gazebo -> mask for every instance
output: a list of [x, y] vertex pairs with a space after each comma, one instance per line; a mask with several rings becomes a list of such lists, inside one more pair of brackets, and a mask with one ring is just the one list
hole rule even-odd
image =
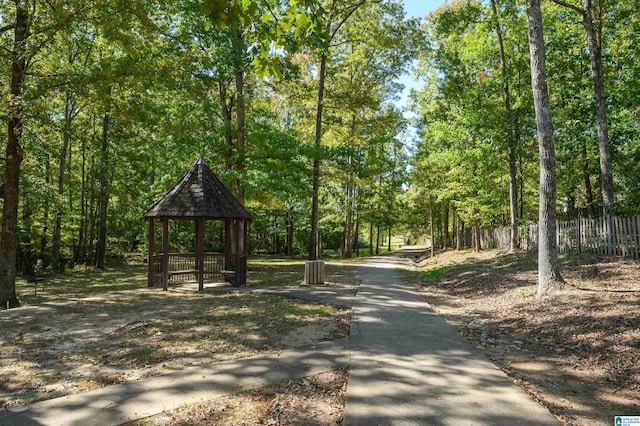
[[[148, 250], [148, 286], [152, 287], [158, 282], [162, 283], [163, 290], [167, 290], [170, 279], [177, 276], [195, 276], [199, 291], [204, 291], [204, 276], [216, 276], [221, 277], [234, 286], [246, 285], [248, 226], [251, 219], [250, 213], [238, 202], [200, 157], [178, 182], [160, 199], [153, 204], [144, 216], [149, 225]], [[169, 221], [195, 221], [195, 253], [170, 253], [169, 242]], [[224, 221], [224, 249], [223, 253], [205, 252], [205, 221]], [[156, 255], [154, 250], [155, 222], [160, 221], [162, 228], [162, 251]]]

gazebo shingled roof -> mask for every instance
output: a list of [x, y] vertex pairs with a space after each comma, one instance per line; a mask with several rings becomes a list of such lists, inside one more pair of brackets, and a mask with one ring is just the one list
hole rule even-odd
[[[203, 290], [204, 274], [221, 274], [235, 286], [244, 285], [246, 281], [246, 269], [248, 237], [247, 223], [251, 221], [251, 215], [233, 196], [206, 164], [203, 158], [199, 158], [177, 183], [161, 198], [153, 204], [143, 217], [149, 222], [148, 273], [148, 286], [153, 286], [156, 276], [161, 275], [163, 289], [167, 290], [169, 277], [176, 274], [196, 274], [199, 290]], [[169, 220], [195, 220], [195, 231], [196, 251], [192, 254], [195, 259], [195, 269], [183, 270], [172, 270], [169, 259]], [[224, 221], [224, 254], [211, 253], [223, 260], [224, 265], [219, 265], [213, 270], [204, 268], [205, 257], [209, 255], [204, 252], [205, 220]], [[154, 255], [154, 220], [162, 221], [162, 252], [159, 256]]]
[[201, 217], [220, 220], [229, 219], [251, 219], [250, 213], [238, 202], [206, 164], [203, 158], [199, 158], [177, 183], [160, 199], [152, 205], [145, 215], [145, 218], [158, 218], [162, 217], [177, 218], [194, 218]]

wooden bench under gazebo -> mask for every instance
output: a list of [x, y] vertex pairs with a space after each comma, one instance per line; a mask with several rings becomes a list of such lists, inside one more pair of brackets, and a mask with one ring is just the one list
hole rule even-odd
[[[203, 292], [205, 277], [219, 277], [235, 286], [246, 285], [248, 230], [251, 214], [238, 202], [200, 157], [180, 180], [164, 196], [151, 206], [145, 215], [149, 225], [148, 250], [148, 286], [153, 287], [159, 282], [166, 291], [169, 281], [176, 277], [193, 276], [198, 283], [198, 290]], [[195, 253], [170, 253], [169, 240], [169, 221], [195, 221]], [[224, 251], [220, 253], [205, 252], [205, 221], [224, 221]], [[154, 249], [155, 221], [160, 221], [162, 228], [162, 251], [156, 254]]]

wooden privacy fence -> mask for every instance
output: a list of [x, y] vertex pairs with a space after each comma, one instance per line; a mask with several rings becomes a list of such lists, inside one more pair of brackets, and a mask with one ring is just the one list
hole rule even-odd
[[[640, 258], [640, 216], [630, 217], [623, 217], [608, 216], [594, 219], [580, 218], [567, 221], [558, 221], [556, 226], [558, 249], [560, 253], [590, 253], [602, 255], [611, 255]], [[490, 229], [482, 229], [481, 234], [481, 248], [495, 248], [508, 249], [510, 244], [510, 227], [501, 227]], [[519, 233], [518, 238], [521, 249], [532, 251], [538, 250], [538, 224], [519, 227]]]

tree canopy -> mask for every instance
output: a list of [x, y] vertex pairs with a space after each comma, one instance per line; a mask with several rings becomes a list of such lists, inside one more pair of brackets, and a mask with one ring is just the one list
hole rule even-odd
[[[145, 252], [144, 211], [201, 155], [254, 215], [250, 238], [251, 251], [307, 255], [316, 226], [315, 248], [350, 258], [366, 245], [373, 251], [394, 232], [415, 240], [428, 234], [437, 246], [452, 247], [457, 231], [538, 221], [539, 159], [525, 5], [506, 1], [455, 0], [419, 20], [407, 17], [399, 0], [319, 0], [87, 1], [10, 0], [0, 5], [0, 133], [5, 144], [0, 165], [3, 190], [1, 256], [8, 272], [0, 285], [0, 305], [16, 306], [14, 280], [39, 265], [54, 271], [86, 264], [103, 268], [108, 256]], [[556, 211], [561, 215], [637, 214], [640, 209], [640, 66], [636, 47], [640, 42], [640, 14], [634, 1], [565, 1], [542, 2], [550, 106], [553, 113], [557, 179]], [[411, 94], [412, 120], [398, 105], [401, 75], [414, 73], [423, 84]], [[603, 147], [603, 101], [612, 185], [608, 183]], [[317, 201], [317, 223], [311, 220], [314, 197]], [[174, 248], [180, 244], [176, 227]]]

